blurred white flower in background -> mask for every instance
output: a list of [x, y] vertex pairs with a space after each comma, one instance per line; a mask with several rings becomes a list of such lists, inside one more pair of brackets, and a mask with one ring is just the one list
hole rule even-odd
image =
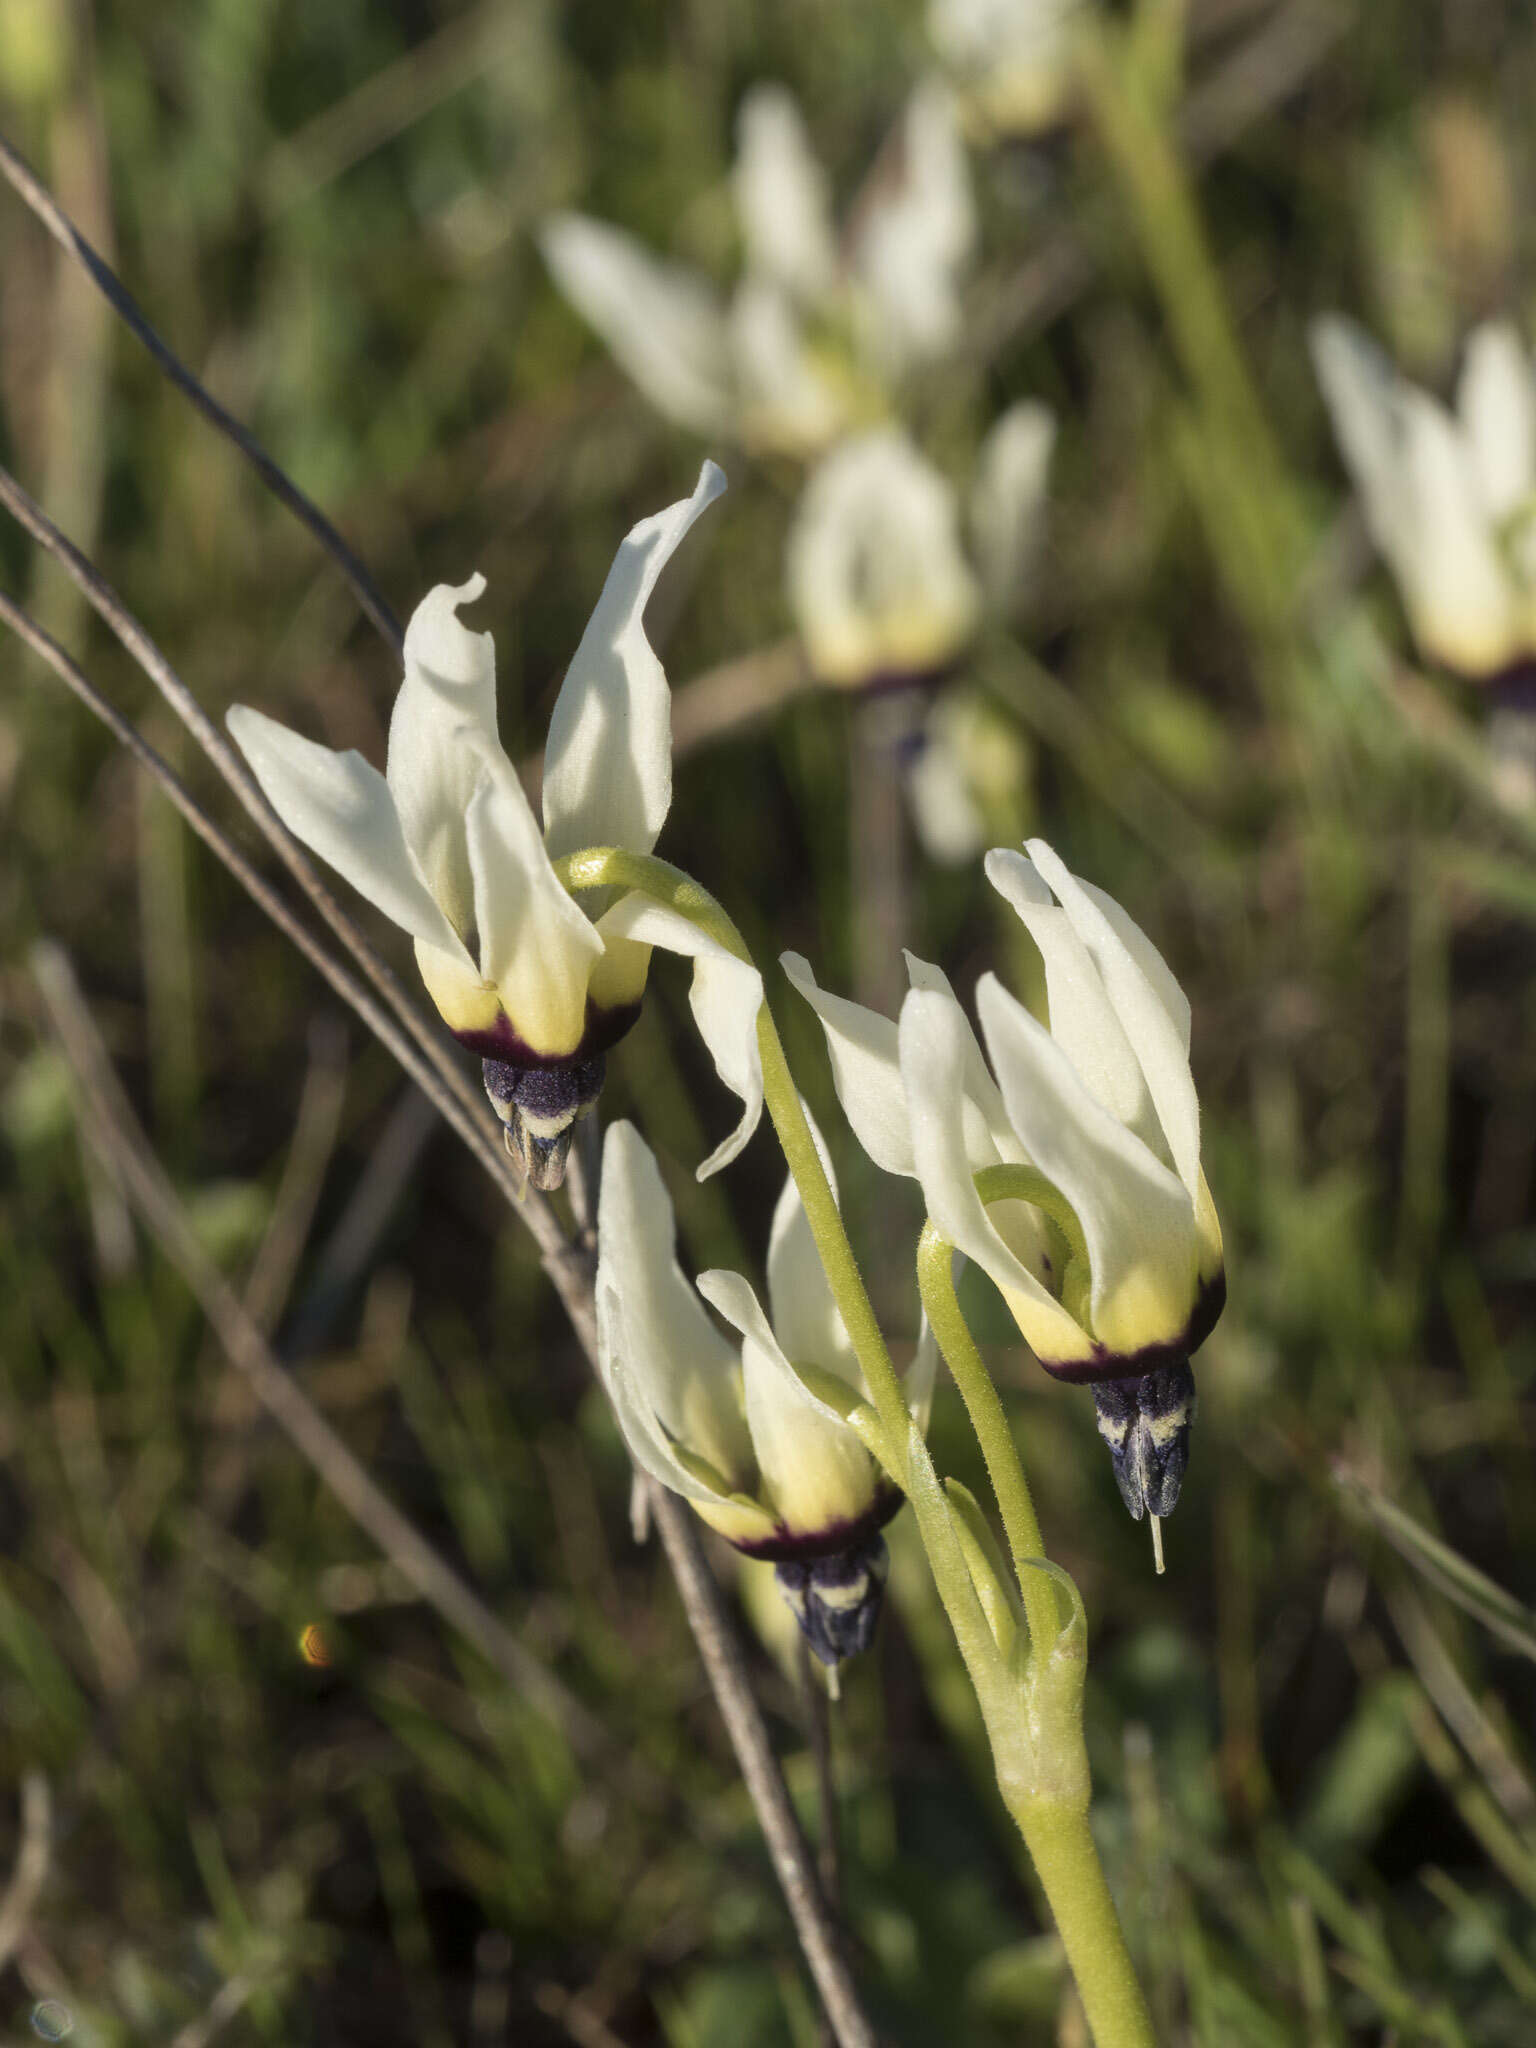
[[657, 258], [627, 232], [578, 213], [557, 214], [544, 225], [540, 245], [561, 291], [599, 333], [625, 371], [659, 410], [696, 433], [731, 436], [754, 450], [809, 458], [853, 426], [879, 418], [888, 408], [890, 387], [910, 371], [949, 352], [961, 332], [960, 285], [974, 247], [975, 221], [966, 162], [949, 96], [937, 82], [917, 86], [839, 235], [834, 230], [828, 186], [793, 96], [779, 84], [754, 85], [740, 105], [732, 186], [744, 242], [745, 270], [728, 303], [697, 273]]
[[965, 548], [959, 495], [899, 426], [886, 426], [847, 440], [825, 457], [808, 481], [789, 534], [786, 561], [788, 599], [812, 669], [822, 681], [848, 688], [928, 676], [946, 667], [963, 651], [987, 609], [1006, 617], [1025, 591], [1043, 531], [1048, 470], [1056, 429], [1050, 411], [1031, 400], [1012, 406], [991, 428], [980, 449], [969, 505], [971, 549]]
[[[1047, 407], [1023, 400], [1003, 413], [982, 442], [964, 522], [958, 493], [898, 426], [883, 427], [840, 443], [812, 473], [792, 522], [786, 550], [787, 594], [810, 668], [822, 682], [853, 690], [936, 680], [962, 656], [985, 617], [1009, 622], [1028, 595], [1045, 527], [1048, 475], [1057, 426]], [[929, 857], [946, 865], [974, 858], [989, 839], [989, 822], [1018, 795], [1022, 760], [1016, 737], [970, 693], [946, 693], [933, 704], [902, 764], [914, 822]]]
[[1531, 357], [1511, 324], [1484, 324], [1469, 338], [1452, 408], [1403, 378], [1369, 337], [1344, 317], [1327, 314], [1312, 325], [1313, 359], [1343, 458], [1355, 482], [1370, 535], [1394, 576], [1421, 655], [1468, 679], [1489, 681], [1536, 656], [1536, 374]]
[[1084, 0], [930, 0], [927, 19], [930, 41], [959, 97], [967, 124], [981, 139], [1029, 137], [1051, 128], [1066, 115], [1073, 92], [1073, 20], [1084, 12]]

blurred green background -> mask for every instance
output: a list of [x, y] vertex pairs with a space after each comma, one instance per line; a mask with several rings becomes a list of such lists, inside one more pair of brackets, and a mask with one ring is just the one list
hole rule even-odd
[[[1166, 2042], [1524, 2044], [1536, 2037], [1536, 1740], [1532, 1290], [1536, 1285], [1536, 809], [1500, 776], [1471, 693], [1397, 672], [1407, 634], [1350, 503], [1305, 354], [1306, 320], [1333, 305], [1361, 317], [1410, 373], [1443, 389], [1472, 322], [1536, 311], [1529, 211], [1536, 19], [1514, 0], [1194, 0], [1145, 0], [1126, 44], [1114, 11], [1097, 87], [1050, 136], [972, 151], [982, 231], [965, 356], [912, 392], [912, 424], [955, 461], [1007, 401], [1041, 397], [1060, 418], [1044, 573], [1022, 630], [984, 634], [952, 685], [982, 693], [999, 723], [998, 836], [1038, 830], [1150, 931], [1192, 996], [1208, 1175], [1226, 1228], [1232, 1303], [1198, 1364], [1202, 1418], [1162, 1580], [1118, 1500], [1085, 1394], [1046, 1381], [986, 1287], [967, 1296], [1011, 1405], [1048, 1542], [1087, 1600], [1096, 1824]], [[624, 1452], [524, 1237], [391, 1065], [39, 664], [7, 640], [0, 677], [0, 1866], [48, 1802], [46, 1874], [0, 1926], [6, 2040], [811, 2048], [820, 2032], [783, 1910], [664, 1566], [630, 1539]], [[403, 617], [431, 584], [485, 572], [508, 750], [531, 750], [621, 534], [720, 454], [732, 480], [650, 612], [675, 687], [731, 692], [790, 631], [780, 564], [798, 473], [694, 441], [655, 416], [548, 282], [532, 234], [552, 207], [579, 205], [725, 282], [737, 262], [728, 180], [735, 106], [760, 78], [794, 88], [840, 199], [848, 197], [931, 56], [909, 0], [723, 0], [160, 6], [0, 0], [0, 121], [184, 358], [345, 531]], [[380, 761], [395, 671], [334, 568], [175, 393], [9, 191], [0, 191], [0, 434], [6, 462], [106, 572], [214, 714], [237, 697]], [[919, 1556], [900, 1523], [888, 1618], [833, 1714], [846, 1916], [869, 2000], [893, 2043], [1085, 2042]], [[202, 1234], [312, 1396], [396, 1498], [599, 1718], [611, 1761], [592, 1767], [422, 1608], [248, 1398], [177, 1280], [86, 1154], [27, 961], [39, 936], [65, 944], [114, 1059]], [[682, 753], [662, 851], [721, 897], [765, 963], [792, 946], [848, 991], [870, 949], [859, 702], [803, 688]], [[639, 1121], [667, 1165], [690, 1258], [755, 1271], [782, 1170], [766, 1127], [736, 1169], [700, 1191], [690, 1172], [732, 1115], [691, 1034], [684, 979], [662, 961], [602, 1105]], [[818, 1031], [773, 977], [793, 1062], [837, 1154], [851, 1223], [897, 1338], [911, 1339], [916, 1191], [878, 1178], [838, 1123]], [[907, 844], [894, 933], [968, 988], [987, 965], [1028, 986], [1026, 951], [974, 867], [938, 869]], [[218, 807], [218, 789], [118, 646], [7, 521], [0, 575]], [[817, 1823], [805, 1714], [770, 1620], [753, 1662], [794, 1790]], [[934, 1420], [939, 1465], [981, 1482], [949, 1389]], [[752, 1629], [772, 1606], [721, 1549]]]

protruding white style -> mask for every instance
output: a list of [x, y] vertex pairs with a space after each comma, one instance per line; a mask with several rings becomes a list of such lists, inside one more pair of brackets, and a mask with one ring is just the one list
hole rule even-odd
[[[754, 1124], [762, 1094], [742, 1058], [739, 1015], [747, 999], [740, 975], [730, 977], [731, 1001], [715, 998], [721, 972], [702, 958], [697, 933], [664, 919], [648, 921], [632, 898], [620, 899], [593, 922], [558, 880], [553, 861], [588, 844], [651, 852], [671, 799], [670, 694], [662, 666], [644, 633], [644, 612], [659, 575], [698, 516], [726, 487], [723, 472], [706, 461], [692, 496], [637, 524], [622, 544], [555, 703], [546, 747], [542, 830], [498, 737], [493, 639], [464, 626], [458, 612], [483, 596], [484, 578], [434, 588], [411, 616], [383, 775], [355, 751], [333, 752], [243, 705], [230, 709], [228, 723], [264, 793], [290, 830], [413, 937], [422, 978], [448, 1028], [484, 1057], [537, 1067], [596, 1056], [628, 1026], [643, 993], [652, 944], [696, 956], [695, 1013], [722, 1075], [742, 1094]], [[700, 1002], [700, 977], [713, 993]]]
[[[653, 1156], [634, 1126], [620, 1120], [606, 1133], [599, 1212], [596, 1295], [600, 1369], [631, 1455], [655, 1480], [689, 1500], [704, 1519], [749, 1554], [785, 1561], [848, 1549], [876, 1531], [900, 1502], [830, 1395], [845, 1389], [849, 1403], [868, 1399], [792, 1181], [787, 1184], [775, 1211], [768, 1255], [769, 1317], [742, 1276], [717, 1269], [690, 1286], [676, 1260], [673, 1209]], [[913, 1413], [925, 1427], [937, 1353], [925, 1330], [906, 1386]], [[701, 1295], [734, 1327], [739, 1344], [723, 1336], [702, 1306]]]
[[826, 176], [815, 157], [797, 103], [783, 86], [765, 83], [750, 88], [740, 106], [732, 187], [744, 242], [745, 268], [728, 303], [699, 275], [657, 258], [627, 233], [579, 214], [558, 214], [545, 223], [540, 242], [555, 282], [654, 405], [693, 432], [732, 434], [752, 449], [808, 458], [857, 425], [885, 412], [891, 383], [952, 347], [960, 326], [960, 287], [975, 244], [975, 221], [963, 151], [947, 97], [931, 83], [918, 86], [840, 239], [833, 227]]
[[1406, 380], [1362, 330], [1340, 315], [1326, 315], [1312, 324], [1311, 339], [1314, 362], [1343, 458], [1357, 486], [1367, 527], [1399, 588], [1416, 644], [1424, 657], [1470, 679], [1488, 679], [1531, 658], [1536, 649], [1536, 373], [1520, 337], [1508, 323], [1485, 324], [1468, 341], [1453, 409]]
[[[1200, 1163], [1199, 1112], [1189, 1064], [1190, 1007], [1161, 956], [1117, 903], [1070, 873], [1045, 842], [1034, 840], [1025, 855], [999, 848], [986, 857], [987, 877], [1024, 922], [1044, 961], [1051, 1024], [1043, 1026], [990, 974], [977, 987], [977, 1003], [990, 1066], [945, 976], [908, 955], [911, 986], [898, 1025], [818, 987], [805, 960], [785, 955], [785, 971], [822, 1020], [840, 1101], [860, 1141], [878, 1165], [919, 1179], [935, 1227], [995, 1280], [1041, 1364], [1062, 1378], [1090, 1381], [1137, 1377], [1193, 1351], [1213, 1326], [1224, 1296], [1221, 1235]], [[982, 1202], [974, 1176], [999, 1164], [1029, 1167], [1041, 1182], [1038, 1198]]]
[[928, 27], [931, 43], [960, 99], [968, 126], [982, 139], [1032, 136], [1052, 127], [1064, 117], [1074, 91], [1072, 41], [1085, 0], [929, 0]]

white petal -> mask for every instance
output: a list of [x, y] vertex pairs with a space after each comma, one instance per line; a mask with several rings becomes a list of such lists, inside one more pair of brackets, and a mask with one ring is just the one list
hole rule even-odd
[[978, 984], [978, 1003], [986, 1041], [1012, 1121], [1038, 1169], [1061, 1191], [1082, 1224], [1092, 1270], [1091, 1311], [1095, 1336], [1112, 1350], [1130, 1352], [1149, 1344], [1176, 1340], [1189, 1320], [1198, 1285], [1199, 1245], [1191, 1197], [1172, 1172], [1089, 1093], [1054, 1038], [989, 974]]
[[[1113, 923], [1044, 840], [1030, 840], [1026, 847], [1042, 877], [1055, 891], [1072, 926], [1092, 960], [1141, 1072], [1176, 1171], [1193, 1201], [1200, 1182], [1199, 1106], [1188, 1059], [1188, 1044], [1163, 997]], [[1056, 1031], [1053, 1012], [1051, 1035], [1059, 1040], [1075, 1067], [1078, 1063], [1076, 1045]], [[1121, 1118], [1135, 1130], [1135, 1120]]]
[[870, 295], [866, 326], [868, 345], [892, 372], [940, 357], [954, 345], [962, 328], [958, 281], [974, 247], [976, 224], [965, 154], [947, 92], [931, 81], [919, 86], [908, 102], [889, 162], [876, 167], [874, 195], [864, 210], [855, 237], [851, 264]]
[[857, 1139], [870, 1158], [886, 1172], [915, 1176], [908, 1110], [898, 1062], [896, 1024], [875, 1012], [820, 988], [805, 957], [791, 952], [781, 955], [781, 965], [795, 989], [813, 1008], [823, 1024], [838, 1100]]
[[613, 845], [649, 854], [658, 836], [671, 801], [671, 698], [663, 667], [644, 633], [644, 612], [662, 570], [702, 510], [726, 488], [724, 473], [706, 460], [692, 496], [637, 524], [622, 543], [554, 705], [545, 754], [543, 808], [549, 850], [555, 858], [589, 845]]
[[517, 772], [498, 748], [484, 752], [482, 779], [470, 804], [466, 824], [483, 978], [495, 986], [512, 1026], [536, 1053], [552, 1056], [575, 1051], [584, 1032], [587, 986], [604, 944], [589, 919], [557, 879]]
[[1482, 675], [1506, 665], [1520, 650], [1516, 600], [1511, 578], [1479, 494], [1467, 449], [1445, 409], [1424, 393], [1409, 389], [1403, 399], [1404, 464], [1402, 529], [1394, 562], [1416, 640], [1424, 652], [1461, 674]]
[[1481, 325], [1469, 339], [1457, 393], [1457, 410], [1463, 427], [1483, 505], [1490, 518], [1498, 524], [1528, 504], [1536, 484], [1536, 386], [1531, 357], [1512, 323], [1498, 322]]
[[306, 739], [249, 707], [233, 706], [225, 719], [269, 803], [290, 831], [386, 915], [418, 939], [454, 956], [472, 969], [467, 952], [412, 861], [386, 780], [354, 750], [340, 753]]
[[987, 827], [971, 784], [963, 754], [955, 744], [949, 722], [940, 716], [945, 700], [941, 699], [927, 719], [919, 748], [905, 770], [907, 796], [914, 827], [925, 854], [939, 866], [958, 867], [970, 864], [986, 845]]
[[794, 517], [785, 552], [789, 602], [813, 669], [824, 681], [857, 687], [879, 676], [921, 674], [945, 665], [961, 650], [976, 625], [980, 595], [961, 548], [958, 507], [950, 486], [897, 428], [883, 428], [845, 441], [813, 472]]
[[831, 224], [826, 176], [813, 152], [797, 102], [783, 86], [758, 83], [744, 95], [737, 121], [737, 159], [733, 174], [733, 190], [745, 241], [748, 268], [799, 300], [812, 304], [830, 294], [836, 286], [838, 265]]
[[[811, 1364], [835, 1374], [863, 1393], [862, 1377], [852, 1344], [837, 1308], [795, 1181], [791, 1175], [786, 1181], [773, 1216], [767, 1260], [768, 1289], [774, 1332], [789, 1359], [800, 1365]], [[836, 1182], [822, 1136], [807, 1110], [807, 1120], [835, 1198]]]
[[404, 676], [391, 715], [386, 775], [406, 840], [436, 899], [460, 934], [468, 937], [475, 922], [465, 820], [486, 747], [500, 751], [497, 723], [494, 643], [489, 633], [472, 633], [457, 619], [458, 608], [481, 597], [486, 579], [477, 574], [462, 586], [437, 585], [417, 607], [407, 627], [404, 646]]
[[940, 968], [903, 949], [910, 988], [939, 993], [953, 1005], [960, 1018], [960, 1032], [966, 1051], [964, 1074], [965, 1093], [966, 1147], [974, 1172], [989, 1164], [1022, 1157], [1011, 1131], [1002, 1098], [973, 1029], [946, 973]]
[[1402, 463], [1397, 420], [1402, 384], [1388, 358], [1353, 322], [1334, 313], [1316, 319], [1308, 332], [1314, 365], [1343, 459], [1360, 494], [1366, 522], [1379, 549], [1391, 555], [1399, 516]]
[[929, 1214], [941, 1236], [981, 1267], [1005, 1293], [1018, 1316], [1025, 1303], [1037, 1328], [1049, 1335], [1038, 1347], [1055, 1360], [1086, 1351], [1084, 1334], [998, 1233], [974, 1187], [974, 1166], [964, 1143], [962, 1110], [969, 1053], [969, 1027], [955, 1002], [934, 990], [914, 989], [904, 1001], [899, 1028], [901, 1068], [911, 1106], [914, 1155]]
[[1426, 655], [1470, 676], [1493, 672], [1519, 652], [1515, 596], [1492, 533], [1468, 446], [1443, 406], [1399, 377], [1381, 351], [1351, 322], [1329, 315], [1311, 329], [1314, 361], [1344, 457], [1360, 491], [1367, 527], [1398, 582], [1416, 642]]
[[847, 420], [847, 397], [823, 371], [809, 348], [798, 316], [781, 288], [749, 278], [741, 284], [731, 304], [730, 327], [739, 385], [741, 438], [756, 449], [805, 457], [816, 453], [835, 437]]
[[733, 1161], [752, 1135], [762, 1114], [763, 1084], [757, 1037], [757, 1020], [764, 996], [761, 977], [756, 968], [735, 958], [683, 916], [636, 893], [619, 900], [599, 921], [599, 931], [678, 953], [695, 961], [689, 1007], [721, 1078], [743, 1100], [743, 1113], [736, 1128], [697, 1170], [702, 1181]]
[[971, 529], [983, 584], [994, 607], [1005, 613], [1017, 607], [1037, 562], [1045, 521], [1048, 475], [1057, 432], [1055, 417], [1044, 404], [1025, 400], [1012, 405], [997, 419], [980, 446], [970, 504]]
[[[650, 1438], [660, 1435], [670, 1467], [680, 1469], [666, 1442], [667, 1437], [708, 1461], [732, 1487], [751, 1486], [751, 1449], [739, 1393], [734, 1349], [710, 1319], [676, 1262], [673, 1208], [652, 1153], [631, 1123], [618, 1121], [606, 1132], [599, 1202], [599, 1302], [607, 1288], [622, 1310], [623, 1350], [609, 1347], [603, 1370], [623, 1422], [637, 1414], [651, 1421]], [[664, 1483], [691, 1495], [696, 1490], [647, 1464]]]
[[1145, 977], [1166, 1011], [1187, 1057], [1191, 1042], [1191, 1008], [1187, 997], [1158, 949], [1129, 915], [1106, 891], [1079, 877], [1076, 886], [1098, 907]]
[[1051, 1033], [1095, 1098], [1122, 1123], [1134, 1129], [1149, 1143], [1159, 1143], [1158, 1127], [1143, 1073], [1096, 963], [1064, 909], [1058, 907], [1028, 861], [1011, 849], [993, 849], [985, 859], [986, 877], [1020, 917], [1040, 953], [1045, 967]]
[[559, 289], [600, 335], [624, 370], [661, 412], [703, 435], [727, 431], [732, 409], [728, 343], [722, 314], [711, 290], [696, 274], [656, 259], [628, 234], [580, 214], [561, 214], [546, 222], [539, 235], [542, 252]]
[[874, 1463], [855, 1432], [834, 1409], [809, 1392], [785, 1356], [749, 1284], [738, 1274], [716, 1269], [699, 1276], [699, 1290], [742, 1335], [742, 1366], [747, 1422], [767, 1493], [783, 1521], [792, 1529], [808, 1533], [858, 1518], [872, 1505], [878, 1488]]

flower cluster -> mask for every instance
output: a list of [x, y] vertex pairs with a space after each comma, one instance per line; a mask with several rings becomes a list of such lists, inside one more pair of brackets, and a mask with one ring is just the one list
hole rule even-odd
[[948, 352], [960, 331], [959, 282], [975, 244], [975, 218], [963, 151], [947, 94], [931, 82], [916, 89], [841, 237], [833, 228], [827, 184], [793, 97], [780, 85], [758, 84], [742, 100], [732, 184], [745, 252], [745, 270], [727, 306], [703, 277], [658, 259], [622, 230], [580, 214], [557, 215], [543, 229], [544, 255], [562, 292], [592, 325], [636, 384], [665, 415], [703, 435], [731, 437], [754, 451], [808, 457], [886, 411], [891, 387], [913, 369]]

